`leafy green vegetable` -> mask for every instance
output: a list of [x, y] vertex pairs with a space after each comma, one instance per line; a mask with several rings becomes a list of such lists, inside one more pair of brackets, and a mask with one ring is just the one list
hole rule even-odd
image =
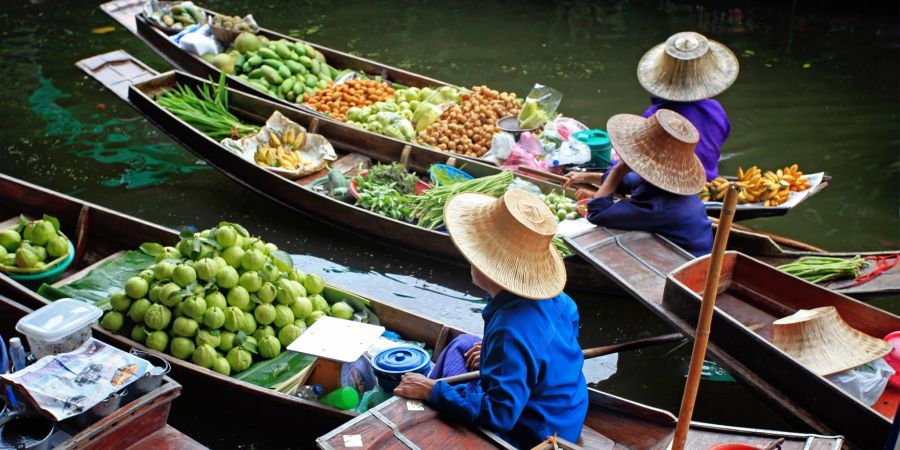
[[277, 385], [287, 380], [298, 373], [313, 362], [315, 358], [314, 356], [288, 351], [285, 351], [275, 358], [255, 363], [247, 370], [233, 376], [233, 378], [266, 388], [273, 388]]
[[155, 258], [140, 251], [129, 251], [123, 257], [109, 260], [102, 263], [93, 269], [84, 277], [66, 285], [57, 288], [46, 284], [42, 285], [38, 290], [39, 294], [51, 300], [69, 297], [91, 302], [104, 309], [109, 309], [108, 299], [115, 292], [121, 290], [129, 278], [136, 276], [143, 270], [155, 263]]
[[365, 175], [358, 175], [356, 178], [358, 192], [362, 193], [383, 186], [390, 187], [402, 194], [415, 194], [417, 185], [419, 181], [418, 177], [414, 174], [408, 171], [404, 165], [399, 163], [385, 164], [378, 163], [368, 170]]
[[197, 89], [200, 95], [192, 89], [183, 85], [176, 85], [174, 89], [164, 93], [157, 98], [157, 102], [178, 117], [205, 134], [216, 139], [221, 139], [229, 137], [237, 137], [255, 133], [259, 131], [259, 126], [242, 124], [237, 117], [230, 113], [228, 106], [228, 92], [225, 86], [225, 73], [223, 72], [216, 87], [211, 88], [209, 84], [202, 84]]

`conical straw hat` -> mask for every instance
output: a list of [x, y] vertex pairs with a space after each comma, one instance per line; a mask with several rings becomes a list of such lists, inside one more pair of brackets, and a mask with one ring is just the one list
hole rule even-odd
[[607, 129], [612, 145], [619, 156], [635, 172], [647, 181], [664, 190], [682, 195], [695, 195], [703, 189], [706, 179], [705, 171], [699, 159], [694, 153], [696, 145], [699, 140], [699, 133], [690, 121], [674, 111], [662, 109], [649, 118], [628, 114], [619, 114], [610, 118], [607, 124]]
[[499, 198], [477, 193], [460, 193], [451, 198], [445, 207], [445, 223], [452, 240], [467, 260], [490, 279], [511, 293], [530, 299], [547, 299], [557, 296], [564, 288], [566, 281], [566, 271], [561, 257], [551, 242], [557, 229], [556, 219], [547, 205], [534, 195], [519, 189], [511, 189]]
[[840, 316], [835, 307], [829, 306], [806, 310], [798, 310], [796, 314], [774, 321], [774, 345], [787, 353], [816, 374], [824, 376], [839, 372], [868, 363], [889, 353], [893, 348], [890, 343], [867, 335], [849, 326]]
[[639, 61], [637, 72], [639, 82], [652, 95], [671, 101], [687, 102], [713, 97], [723, 92], [732, 85], [738, 76], [739, 66], [737, 58], [727, 47], [696, 32], [680, 32], [669, 37], [667, 41], [652, 48]]

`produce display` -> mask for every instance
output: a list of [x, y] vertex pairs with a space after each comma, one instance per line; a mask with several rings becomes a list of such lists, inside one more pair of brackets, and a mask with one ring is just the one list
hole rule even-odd
[[150, 20], [165, 28], [176, 30], [180, 30], [189, 26], [204, 22], [206, 14], [191, 2], [188, 1], [175, 4], [169, 6], [163, 5], [158, 10], [152, 11], [149, 15]]
[[228, 110], [228, 91], [225, 85], [225, 78], [224, 73], [220, 78], [217, 86], [213, 88], [205, 83], [199, 87], [199, 95], [192, 89], [186, 86], [178, 84], [174, 89], [167, 91], [157, 97], [157, 102], [179, 118], [208, 136], [217, 140], [228, 137], [234, 138], [258, 132], [259, 126], [244, 124]]
[[846, 278], [854, 278], [859, 276], [862, 268], [866, 267], [868, 263], [858, 255], [850, 259], [846, 259], [831, 257], [810, 256], [801, 258], [794, 262], [782, 265], [777, 267], [778, 269], [804, 279], [812, 283], [819, 283], [832, 280]]
[[541, 194], [539, 197], [551, 210], [555, 215], [558, 222], [565, 220], [574, 220], [579, 217], [577, 210], [576, 201], [561, 194], [557, 194], [556, 192], [552, 192], [549, 194]]
[[255, 27], [253, 23], [243, 18], [236, 16], [229, 16], [218, 14], [214, 16], [212, 23], [213, 26], [234, 32], [253, 32], [257, 31], [258, 27]]
[[433, 187], [421, 195], [414, 197], [415, 208], [412, 216], [418, 221], [419, 226], [433, 230], [444, 227], [444, 207], [451, 197], [462, 192], [473, 192], [485, 194], [494, 197], [500, 197], [514, 180], [513, 172], [509, 171], [503, 171], [495, 175], [470, 180], [458, 183]]
[[156, 263], [126, 281], [122, 291], [114, 293], [109, 299], [111, 309], [101, 318], [100, 325], [110, 331], [125, 334], [151, 348], [226, 375], [245, 371], [256, 360], [275, 358], [310, 325], [323, 316], [358, 320], [356, 308], [343, 301], [329, 303], [323, 296], [326, 284], [320, 275], [305, 273], [293, 267], [290, 255], [250, 234], [240, 225], [223, 222], [217, 227], [197, 233], [182, 232], [181, 241], [173, 248], [154, 243], [142, 244], [141, 251], [156, 257]]
[[493, 135], [500, 131], [496, 124], [501, 117], [518, 114], [521, 104], [515, 93], [501, 93], [483, 86], [477, 86], [472, 89], [472, 93], [465, 93], [460, 96], [460, 104], [452, 106], [441, 114], [437, 120], [422, 131], [417, 139], [419, 143], [429, 145], [439, 149], [472, 157], [480, 157], [490, 149]]
[[416, 175], [406, 170], [405, 165], [398, 163], [390, 164], [377, 164], [365, 173], [356, 176], [355, 181], [359, 195], [358, 206], [397, 220], [411, 220], [413, 207], [412, 198], [416, 193], [417, 185], [420, 181]]
[[274, 41], [245, 31], [234, 40], [233, 48], [238, 53], [233, 63], [235, 73], [238, 78], [257, 88], [281, 99], [299, 103], [305, 95], [309, 95], [330, 85], [338, 75], [338, 71], [327, 64], [323, 54], [304, 42], [283, 40]]
[[303, 99], [304, 103], [320, 112], [324, 113], [337, 120], [348, 121], [348, 112], [350, 108], [369, 106], [377, 102], [384, 102], [392, 99], [396, 91], [389, 83], [366, 79], [352, 79], [340, 84], [334, 84], [310, 94], [305, 95]]
[[405, 88], [396, 90], [392, 99], [377, 102], [369, 106], [363, 107], [352, 107], [347, 112], [347, 123], [354, 126], [395, 138], [412, 142], [416, 138], [417, 132], [425, 129], [438, 118], [447, 106], [458, 103], [462, 90], [456, 87], [444, 86], [437, 89], [426, 88]]
[[257, 164], [264, 167], [276, 167], [291, 170], [295, 170], [313, 164], [304, 160], [299, 150], [303, 147], [306, 139], [306, 133], [296, 131], [292, 128], [289, 128], [280, 135], [270, 130], [268, 136], [268, 140], [266, 144], [262, 144], [257, 150], [255, 157]]
[[21, 216], [18, 226], [0, 231], [0, 271], [4, 271], [20, 273], [33, 273], [42, 271], [64, 259], [69, 253], [69, 242], [65, 235], [59, 230], [59, 221], [54, 217], [45, 215], [42, 219], [30, 221]]
[[[787, 201], [791, 192], [798, 192], [811, 188], [808, 179], [799, 169], [798, 164], [774, 171], [768, 171], [764, 173], [756, 166], [751, 167], [746, 172], [742, 168], [738, 168], [737, 183], [741, 189], [738, 199], [739, 203], [749, 204], [762, 202], [767, 207], [779, 205]], [[700, 194], [701, 199], [705, 201], [721, 201], [724, 197], [730, 182], [721, 176], [705, 184], [704, 190]]]

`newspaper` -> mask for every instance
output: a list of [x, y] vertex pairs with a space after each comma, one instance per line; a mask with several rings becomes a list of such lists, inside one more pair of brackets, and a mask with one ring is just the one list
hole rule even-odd
[[10, 383], [18, 387], [19, 392], [24, 393], [35, 407], [59, 421], [83, 413], [144, 375], [150, 367], [149, 362], [94, 339], [89, 339], [75, 351], [56, 355], [47, 356], [22, 370], [0, 376]]

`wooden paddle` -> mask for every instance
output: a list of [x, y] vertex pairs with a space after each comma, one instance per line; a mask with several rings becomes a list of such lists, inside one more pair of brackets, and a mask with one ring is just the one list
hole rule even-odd
[[698, 320], [690, 365], [672, 445], [671, 450], [684, 450], [688, 431], [691, 421], [701, 377], [702, 368], [707, 349], [710, 330], [717, 294], [720, 275], [728, 238], [735, 213], [738, 196], [738, 190], [732, 182], [729, 187], [724, 200], [709, 262], [706, 281], [700, 313]]
[[[685, 338], [681, 333], [672, 333], [670, 334], [662, 335], [616, 344], [585, 349], [583, 351], [584, 359], [589, 359], [614, 353], [643, 348], [678, 341]], [[480, 371], [473, 371], [468, 373], [442, 378], [437, 381], [444, 381], [450, 384], [457, 384], [477, 380], [480, 376]]]

